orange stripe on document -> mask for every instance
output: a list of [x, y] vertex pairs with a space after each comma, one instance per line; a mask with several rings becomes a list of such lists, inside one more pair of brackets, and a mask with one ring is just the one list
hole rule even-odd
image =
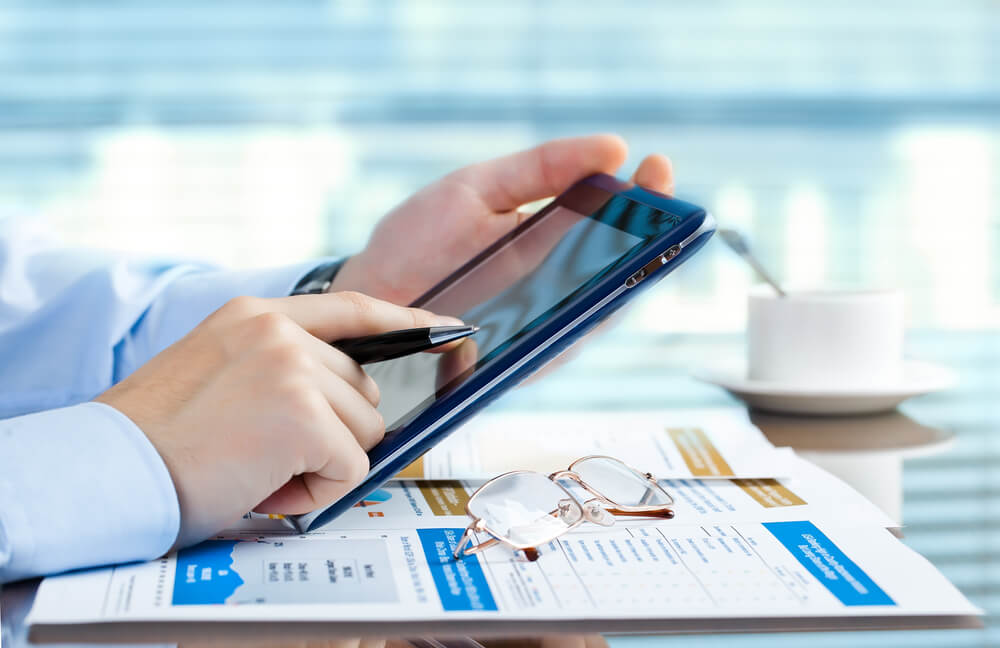
[[420, 479], [425, 478], [423, 457], [421, 456], [414, 461], [397, 474], [395, 478]]
[[734, 472], [702, 429], [694, 428], [670, 428], [666, 430], [694, 477], [719, 477], [734, 476]]
[[805, 501], [782, 484], [777, 479], [733, 479], [732, 481], [763, 507], [770, 508], [806, 505]]

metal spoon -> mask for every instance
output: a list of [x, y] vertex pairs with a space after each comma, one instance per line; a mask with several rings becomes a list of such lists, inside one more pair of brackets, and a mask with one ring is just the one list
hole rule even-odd
[[745, 236], [740, 232], [734, 229], [722, 228], [717, 231], [718, 236], [737, 254], [747, 261], [760, 277], [764, 279], [776, 292], [780, 297], [785, 297], [786, 293], [751, 252], [750, 247]]

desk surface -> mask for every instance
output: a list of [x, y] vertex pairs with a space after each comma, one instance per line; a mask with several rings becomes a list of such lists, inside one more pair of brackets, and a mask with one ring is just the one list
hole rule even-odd
[[[838, 646], [1000, 646], [1000, 633], [991, 619], [1000, 608], [1000, 474], [991, 469], [1000, 457], [1000, 334], [993, 332], [912, 333], [907, 343], [910, 356], [949, 365], [960, 372], [960, 385], [949, 392], [922, 397], [905, 403], [897, 415], [866, 419], [787, 420], [755, 415], [757, 422], [776, 443], [793, 445], [835, 468], [893, 456], [903, 459], [901, 480], [902, 510], [906, 542], [926, 556], [974, 602], [989, 613], [984, 630], [877, 632], [685, 636], [669, 639], [649, 637], [608, 637], [611, 646], [644, 647], [669, 643], [687, 646]], [[504, 397], [496, 408], [525, 411], [545, 409], [645, 409], [740, 406], [721, 390], [686, 378], [686, 371], [741, 354], [741, 339], [733, 336], [669, 336], [639, 343], [613, 333], [588, 347], [580, 357], [545, 379]], [[21, 629], [10, 627], [19, 615], [14, 598], [23, 600], [31, 589], [23, 585], [3, 591], [4, 646], [17, 645]], [[893, 492], [900, 475], [887, 468], [876, 477], [854, 485], [863, 491], [872, 490], [893, 507]], [[607, 377], [614, 375], [614, 389], [608, 389]], [[568, 641], [562, 645], [585, 645]]]

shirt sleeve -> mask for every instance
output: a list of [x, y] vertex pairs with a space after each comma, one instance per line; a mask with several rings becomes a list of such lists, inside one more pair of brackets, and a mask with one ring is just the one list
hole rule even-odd
[[322, 262], [316, 260], [281, 268], [249, 271], [190, 270], [174, 278], [163, 287], [135, 325], [124, 334], [114, 349], [114, 368], [113, 383], [121, 380], [158, 353], [182, 337], [215, 310], [234, 297], [244, 295], [263, 297], [279, 297], [289, 295], [300, 279]]
[[188, 262], [153, 261], [90, 251], [69, 250], [52, 245], [47, 240], [0, 222], [0, 368], [0, 419], [86, 402], [109, 388], [192, 329], [200, 321], [231, 298], [242, 295], [276, 297], [288, 295], [300, 278], [323, 261], [317, 260], [279, 268], [249, 271], [224, 271]]
[[102, 403], [87, 403], [0, 421], [0, 583], [82, 567], [155, 558], [168, 550], [175, 540], [179, 527], [179, 507], [168, 469], [143, 433], [125, 415]]
[[179, 530], [178, 500], [169, 473], [152, 444], [128, 418], [105, 404], [88, 402], [185, 334], [229, 299], [242, 295], [273, 297], [288, 295], [298, 281], [321, 261], [261, 271], [224, 271], [190, 263], [160, 262], [58, 248], [30, 234], [14, 231], [0, 221], [0, 380], [0, 582], [77, 568], [156, 557], [170, 548]]

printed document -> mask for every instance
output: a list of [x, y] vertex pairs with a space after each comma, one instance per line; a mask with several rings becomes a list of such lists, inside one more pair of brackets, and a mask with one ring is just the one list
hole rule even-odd
[[504, 413], [485, 413], [475, 417], [403, 471], [398, 477], [424, 479], [487, 479], [510, 470], [532, 470], [549, 473], [565, 469], [573, 461], [586, 455], [610, 455], [658, 478], [768, 478], [788, 476], [789, 450], [775, 448], [744, 413], [715, 410], [666, 411]]
[[677, 502], [674, 520], [621, 519], [613, 528], [586, 524], [541, 548], [539, 561], [527, 562], [503, 545], [457, 561], [451, 555], [469, 520], [463, 508], [479, 482], [400, 480], [385, 485], [336, 521], [306, 535], [296, 534], [280, 516], [248, 515], [239, 525], [215, 538], [160, 560], [47, 578], [40, 587], [29, 623], [46, 638], [72, 637], [74, 624], [86, 624], [93, 633], [119, 622], [320, 622], [329, 625], [328, 633], [397, 635], [419, 632], [501, 633], [514, 621], [522, 631], [664, 632], [843, 627], [905, 627], [967, 625], [979, 612], [931, 564], [885, 529], [893, 522], [845, 483], [792, 454], [787, 478], [667, 479], [662, 482]]

